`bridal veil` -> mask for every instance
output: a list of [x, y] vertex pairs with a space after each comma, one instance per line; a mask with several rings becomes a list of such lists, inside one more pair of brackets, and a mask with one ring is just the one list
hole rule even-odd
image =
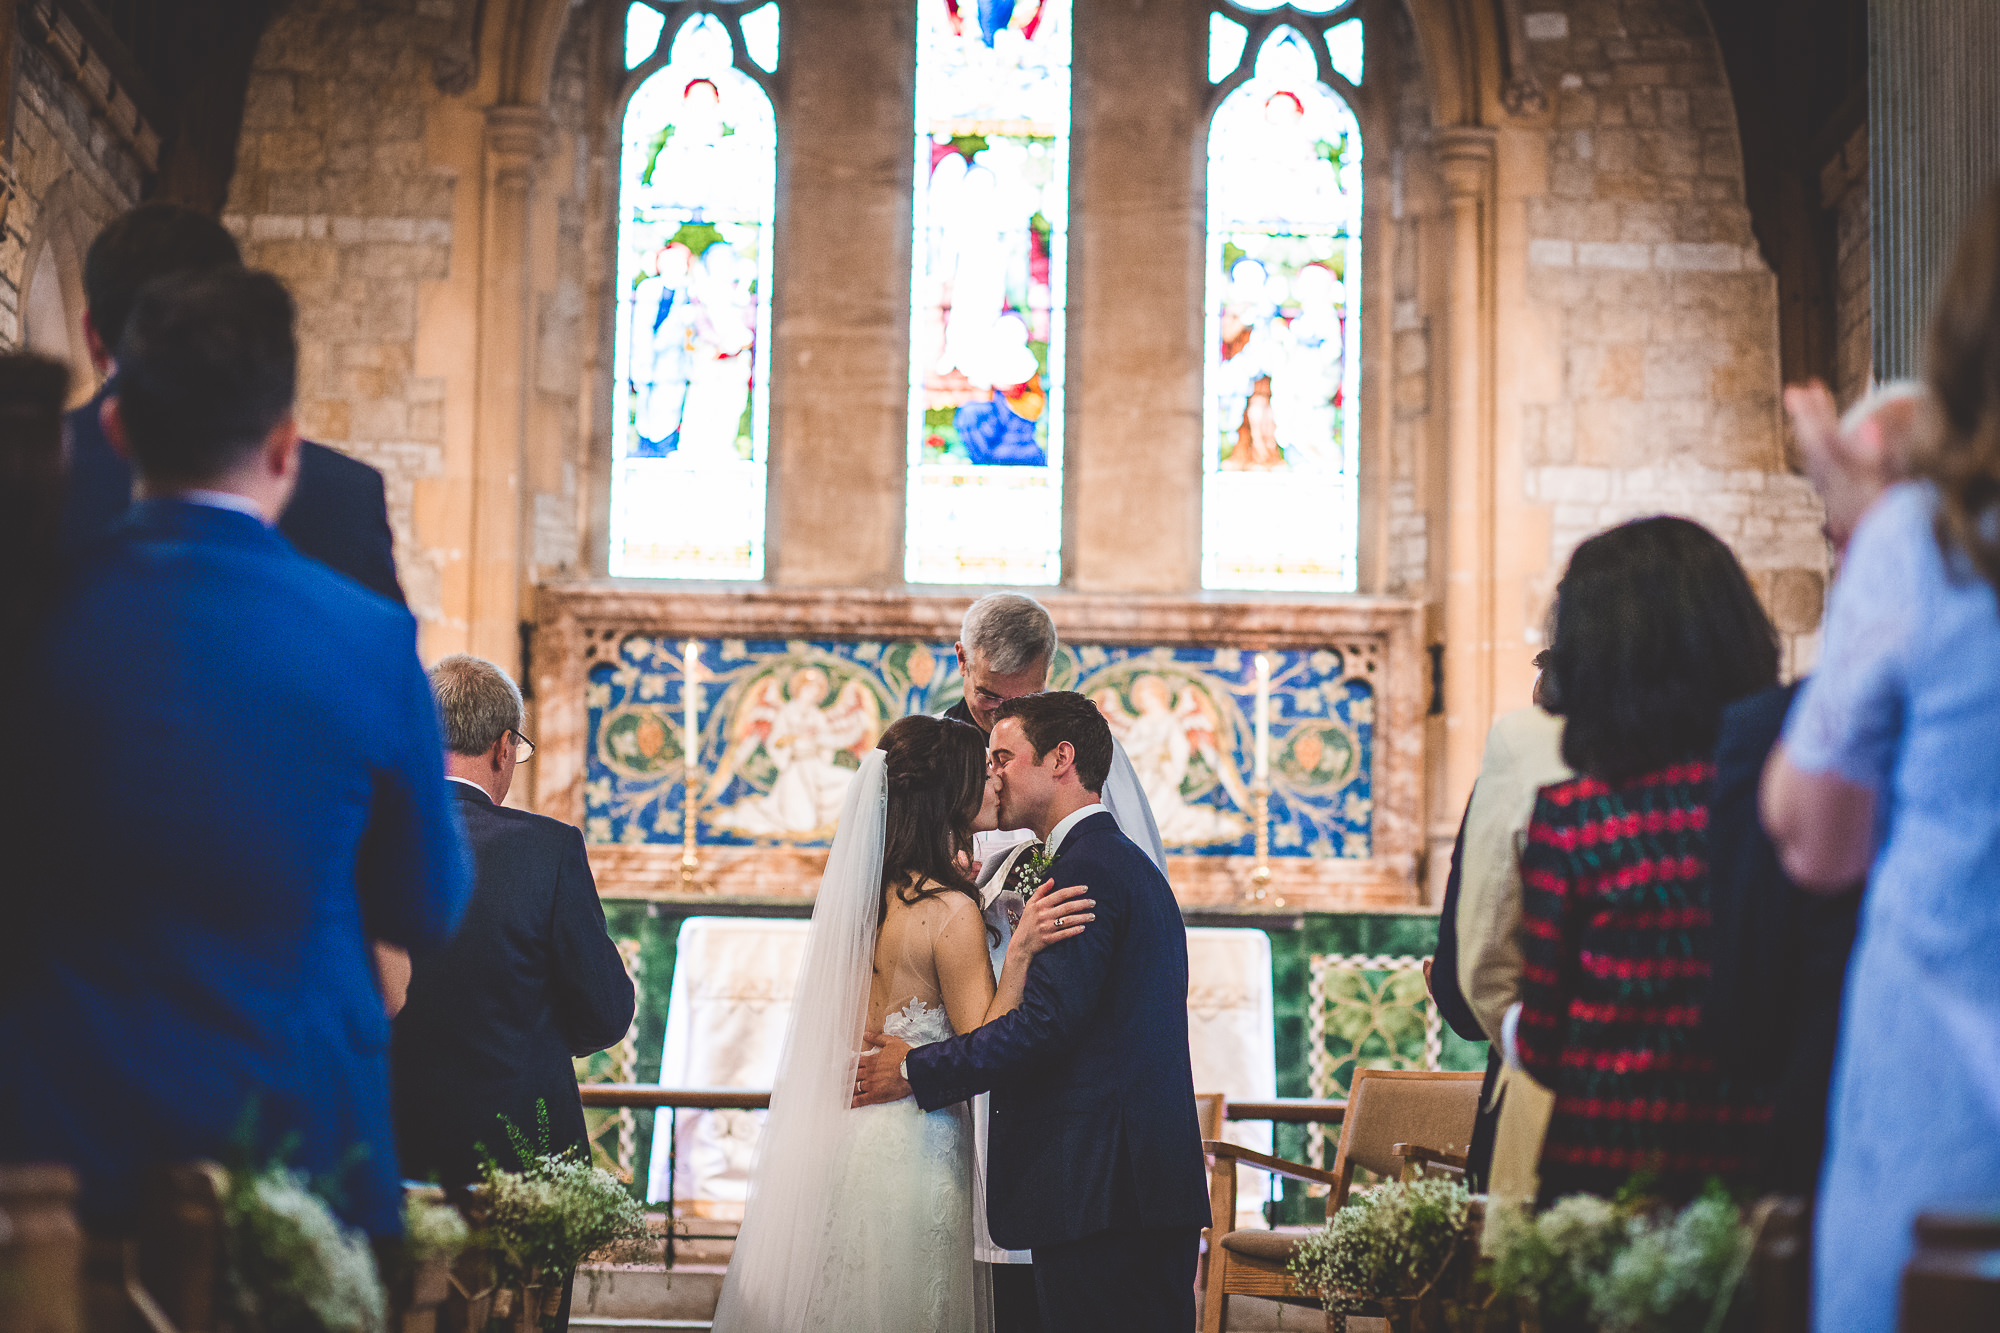
[[887, 812], [886, 753], [878, 748], [867, 752], [847, 790], [814, 913], [768, 1113], [752, 1175], [745, 1217], [712, 1325], [720, 1333], [768, 1333], [802, 1329], [821, 1273], [836, 1203], [836, 1172], [861, 1049], [878, 924]]

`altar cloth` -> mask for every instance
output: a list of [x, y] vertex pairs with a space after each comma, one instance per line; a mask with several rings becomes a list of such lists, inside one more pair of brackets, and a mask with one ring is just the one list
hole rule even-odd
[[[665, 1031], [660, 1083], [677, 1088], [769, 1088], [774, 1080], [810, 922], [769, 918], [691, 917], [680, 925]], [[1187, 931], [1190, 981], [1188, 1012], [1191, 1058], [1196, 1092], [1222, 1092], [1234, 1100], [1267, 1100], [1275, 1095], [1275, 1044], [1270, 941], [1261, 929], [1194, 928]], [[764, 1112], [679, 1110], [678, 1168], [670, 1185], [677, 1203], [696, 1216], [740, 1221]], [[647, 1198], [664, 1202], [669, 1188], [668, 1114], [656, 1111]], [[1266, 1187], [1262, 1174], [1241, 1167], [1239, 1224], [1259, 1226]], [[1225, 1125], [1224, 1138], [1259, 1151], [1271, 1151], [1271, 1125], [1248, 1122]]]

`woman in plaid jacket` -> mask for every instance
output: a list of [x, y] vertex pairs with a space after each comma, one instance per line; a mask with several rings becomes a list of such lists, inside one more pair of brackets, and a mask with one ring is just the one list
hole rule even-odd
[[1770, 1107], [1764, 1092], [1721, 1075], [1701, 1029], [1701, 993], [1707, 980], [1710, 919], [1707, 838], [1713, 750], [1724, 705], [1776, 681], [1776, 636], [1736, 559], [1714, 535], [1689, 520], [1662, 517], [1629, 522], [1580, 545], [1557, 592], [1551, 669], [1564, 718], [1563, 758], [1579, 775], [1540, 790], [1524, 857], [1522, 1001], [1511, 1033], [1520, 1064], [1557, 1096], [1541, 1159], [1541, 1201], [1576, 1192], [1612, 1194], [1637, 1174], [1652, 1178], [1648, 1193], [1689, 1198], [1711, 1177], [1746, 1178]]

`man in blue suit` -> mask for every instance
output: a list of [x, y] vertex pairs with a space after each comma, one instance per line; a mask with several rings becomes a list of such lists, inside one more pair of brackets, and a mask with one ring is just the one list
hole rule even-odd
[[112, 1232], [131, 1226], [141, 1176], [154, 1164], [287, 1150], [287, 1163], [330, 1183], [340, 1213], [377, 1236], [400, 1231], [400, 1194], [388, 1088], [389, 1027], [370, 962], [370, 937], [421, 950], [445, 943], [470, 897], [466, 861], [441, 772], [439, 727], [407, 611], [300, 554], [274, 529], [299, 476], [292, 302], [275, 278], [230, 267], [162, 277], [142, 291], [120, 342], [118, 393], [105, 417], [112, 441], [136, 463], [146, 498], [78, 560], [42, 641], [30, 651], [15, 761], [37, 777], [22, 826], [36, 832], [9, 931], [21, 936], [23, 966], [0, 980], [0, 1157], [69, 1162], [80, 1173], [85, 1224]]
[[[107, 379], [91, 401], [67, 414], [67, 474], [61, 521], [63, 549], [74, 554], [120, 518], [131, 504], [134, 478], [130, 464], [107, 437], [102, 422], [103, 406], [117, 391], [115, 350], [139, 289], [166, 273], [241, 263], [237, 243], [216, 220], [186, 207], [156, 201], [139, 206], [110, 223], [92, 243], [84, 264], [85, 334], [92, 361]], [[316, 442], [301, 441], [298, 484], [276, 527], [298, 550], [399, 604], [405, 600], [396, 574], [382, 475], [370, 466]]]
[[1112, 736], [1101, 712], [1081, 693], [1051, 692], [1012, 698], [998, 707], [989, 750], [1003, 828], [1032, 827], [1043, 842], [1055, 888], [1088, 884], [1097, 916], [1085, 933], [1036, 956], [1020, 1007], [973, 1032], [915, 1049], [874, 1032], [866, 1040], [878, 1052], [860, 1061], [858, 1105], [912, 1096], [928, 1111], [992, 1091], [987, 1199], [991, 1235], [1001, 1247], [1031, 1250], [1042, 1327], [1052, 1331], [1193, 1329], [1195, 1322], [1194, 1282], [1199, 1232], [1209, 1215], [1188, 1043], [1186, 937], [1178, 905], [1160, 869], [1120, 829], [1098, 798], [1112, 759]]

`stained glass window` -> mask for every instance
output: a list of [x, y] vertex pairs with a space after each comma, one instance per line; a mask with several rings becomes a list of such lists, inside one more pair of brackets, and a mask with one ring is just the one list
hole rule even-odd
[[905, 574], [911, 582], [1054, 584], [1061, 574], [1062, 440], [1071, 41], [1069, 0], [918, 0], [911, 393]]
[[[697, 13], [672, 33], [668, 59], [632, 94], [623, 122], [617, 253], [618, 308], [614, 356], [615, 394], [609, 569], [612, 575], [714, 579], [755, 579], [763, 577], [768, 416], [768, 364], [775, 132], [771, 102], [755, 81], [732, 66], [732, 39], [718, 16]], [[635, 69], [652, 60], [663, 26], [657, 11], [635, 2], [627, 13], [627, 64]], [[777, 60], [776, 7], [768, 5], [742, 21], [755, 58]]]
[[[1204, 447], [1203, 584], [1206, 588], [1352, 592], [1356, 585], [1358, 494], [1356, 477], [1361, 245], [1361, 134], [1352, 110], [1321, 78], [1313, 45], [1293, 27], [1279, 27], [1259, 47], [1251, 74], [1223, 99], [1210, 126], [1208, 183], [1207, 361]], [[1350, 19], [1325, 34], [1333, 67], [1358, 73], [1362, 24]]]

